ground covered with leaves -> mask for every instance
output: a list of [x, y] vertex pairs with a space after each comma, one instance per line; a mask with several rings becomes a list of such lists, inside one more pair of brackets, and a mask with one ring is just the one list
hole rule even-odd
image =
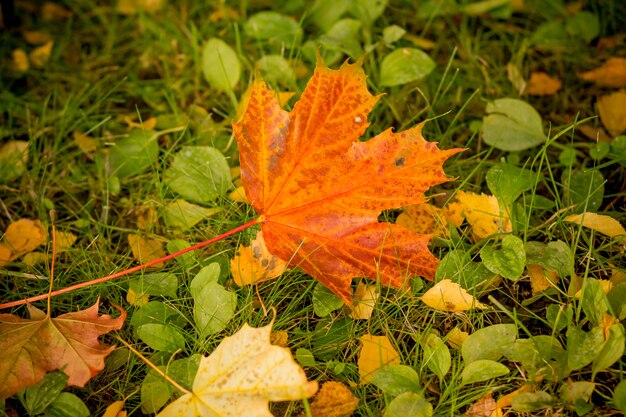
[[5, 13], [0, 45], [0, 308], [0, 399], [4, 415], [88, 416], [161, 415], [387, 416], [622, 415], [625, 411], [626, 223], [626, 5], [618, 1], [467, 0], [423, 1], [348, 0], [220, 2], [137, 0], [107, 3], [73, 0], [64, 3], [16, 0], [14, 15]]

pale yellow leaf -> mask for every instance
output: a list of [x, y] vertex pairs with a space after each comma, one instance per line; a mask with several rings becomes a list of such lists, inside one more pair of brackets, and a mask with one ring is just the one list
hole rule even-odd
[[[162, 243], [158, 240], [150, 238], [146, 238], [139, 235], [128, 235], [128, 241], [135, 259], [141, 263], [146, 263], [165, 256], [165, 252]], [[151, 267], [154, 268], [159, 268], [163, 266], [163, 262], [158, 262]]]
[[240, 246], [234, 258], [230, 261], [231, 273], [236, 284], [239, 286], [256, 284], [261, 282], [270, 280], [279, 276], [284, 272], [287, 266], [287, 262], [271, 254], [267, 248], [263, 236], [262, 231], [258, 231], [255, 239], [250, 242], [250, 246]]
[[8, 164], [16, 168], [14, 169], [24, 169], [24, 165], [28, 162], [28, 151], [29, 142], [25, 141], [7, 141], [0, 148], [0, 162], [5, 168]]
[[238, 187], [233, 191], [228, 194], [229, 199], [236, 202], [244, 203], [248, 203], [243, 185]]
[[[318, 392], [310, 403], [311, 415], [314, 417], [348, 417], [352, 415], [358, 405], [359, 399], [354, 396], [348, 387], [340, 382], [332, 381], [328, 381], [323, 384]], [[302, 412], [298, 417], [306, 417], [306, 413]]]
[[374, 336], [370, 334], [364, 334], [360, 339], [362, 346], [358, 360], [358, 367], [361, 384], [368, 384], [372, 379], [374, 372], [382, 367], [396, 364], [400, 364], [400, 356], [391, 343], [387, 336]]
[[24, 255], [21, 260], [25, 265], [32, 267], [39, 264], [45, 263], [50, 257], [50, 256], [44, 253], [35, 251], [36, 252], [31, 252]]
[[458, 350], [461, 349], [462, 345], [469, 335], [469, 333], [461, 330], [460, 331], [459, 327], [455, 327], [446, 335], [446, 340], [450, 347]]
[[556, 271], [547, 270], [540, 265], [532, 264], [527, 265], [527, 270], [530, 278], [532, 293], [532, 295], [535, 295], [550, 288], [553, 288], [559, 280]]
[[455, 283], [448, 279], [445, 279], [438, 282], [421, 297], [421, 301], [430, 307], [440, 311], [456, 312], [465, 311], [474, 308], [486, 309], [488, 306], [479, 302], [464, 289], [459, 284]]
[[308, 382], [303, 370], [296, 362], [288, 349], [270, 344], [271, 325], [259, 328], [253, 328], [245, 324], [242, 328], [232, 336], [225, 338], [210, 356], [202, 358], [190, 393], [183, 395], [159, 413], [158, 417], [198, 416], [207, 417], [273, 417], [268, 407], [268, 401], [280, 401], [297, 400], [310, 397], [317, 392], [317, 381]]
[[84, 154], [88, 154], [93, 153], [97, 148], [97, 142], [94, 138], [90, 137], [79, 131], [75, 131], [73, 134], [74, 141]]
[[12, 252], [10, 248], [5, 245], [1, 243], [0, 244], [0, 267], [4, 266], [10, 262], [12, 257]]
[[217, 207], [213, 208], [206, 208], [186, 201], [182, 199], [178, 199], [167, 204], [163, 211], [163, 217], [166, 224], [170, 227], [176, 228], [185, 231], [191, 228], [204, 219], [214, 215], [220, 212], [221, 208]]
[[378, 296], [377, 285], [368, 285], [362, 282], [360, 282], [357, 286], [352, 298], [352, 307], [349, 316], [354, 319], [358, 319], [369, 320], [373, 312]]
[[124, 401], [115, 401], [107, 407], [104, 414], [100, 417], [125, 417], [127, 412], [123, 410], [125, 403]]
[[501, 210], [495, 196], [459, 191], [456, 196], [458, 201], [463, 208], [462, 213], [472, 228], [472, 233], [475, 240], [479, 240], [497, 233], [507, 233], [512, 231], [512, 225], [505, 210]]
[[29, 58], [31, 63], [34, 67], [40, 68], [44, 66], [48, 60], [51, 54], [54, 42], [50, 41], [45, 44], [41, 46], [36, 48], [29, 54]]
[[42, 223], [38, 220], [25, 219], [21, 219], [9, 224], [5, 233], [3, 243], [12, 251], [12, 260], [23, 254], [34, 250], [41, 245], [46, 242], [47, 237], [47, 233]]
[[148, 303], [149, 301], [149, 294], [139, 293], [134, 290], [135, 289], [129, 288], [126, 297], [127, 302], [131, 305], [140, 307]]
[[20, 49], [16, 49], [12, 51], [12, 57], [11, 68], [16, 71], [22, 73], [28, 71], [30, 67], [30, 62], [29, 64], [28, 56], [24, 50]]
[[620, 91], [599, 97], [597, 103], [599, 116], [610, 135], [617, 136], [626, 130], [626, 91]]
[[70, 232], [59, 231], [55, 231], [56, 248], [56, 252], [59, 253], [65, 252], [71, 248], [77, 240], [77, 236]]
[[626, 235], [626, 231], [619, 221], [609, 216], [589, 212], [567, 216], [564, 220], [565, 221], [578, 224], [596, 231], [611, 237]]

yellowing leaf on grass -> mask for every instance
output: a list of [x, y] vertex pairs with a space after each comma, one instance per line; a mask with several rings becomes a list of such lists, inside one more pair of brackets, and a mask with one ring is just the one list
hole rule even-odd
[[139, 307], [144, 305], [148, 303], [149, 301], [149, 295], [144, 293], [140, 293], [136, 292], [133, 288], [129, 288], [126, 297], [127, 302], [132, 305], [135, 306]]
[[34, 252], [30, 252], [24, 255], [21, 260], [22, 263], [27, 266], [32, 267], [36, 265], [44, 263], [49, 260], [51, 256], [45, 253], [36, 251]]
[[[311, 414], [314, 417], [351, 417], [358, 404], [359, 399], [354, 396], [348, 387], [340, 382], [332, 381], [327, 381], [321, 387], [319, 391], [313, 398], [310, 404]], [[306, 413], [302, 412], [299, 417], [305, 417]]]
[[53, 40], [52, 36], [49, 32], [45, 31], [31, 30], [33, 31], [22, 31], [22, 35], [26, 42], [32, 45], [41, 45]]
[[70, 232], [66, 232], [55, 230], [56, 252], [61, 253], [67, 251], [73, 246], [77, 239], [77, 236]]
[[442, 215], [446, 218], [447, 222], [457, 227], [461, 226], [465, 219], [463, 212], [464, 208], [462, 204], [458, 201], [454, 201], [446, 205], [442, 210]]
[[0, 244], [0, 267], [3, 267], [11, 261], [12, 251], [5, 245], [1, 243]]
[[[142, 236], [129, 234], [127, 238], [134, 257], [139, 263], [146, 263], [165, 256], [166, 255], [161, 241], [150, 238], [146, 238]], [[163, 266], [163, 262], [160, 262], [153, 265], [152, 268], [159, 268]]]
[[28, 71], [30, 67], [28, 56], [24, 50], [20, 49], [16, 49], [12, 51], [12, 59], [10, 67], [14, 70], [21, 73]]
[[350, 310], [349, 316], [354, 319], [370, 320], [374, 307], [379, 294], [378, 293], [376, 285], [368, 285], [360, 281], [353, 295], [351, 311]]
[[39, 68], [43, 67], [47, 62], [51, 54], [54, 42], [50, 41], [43, 45], [34, 49], [29, 55], [30, 61], [33, 66]]
[[127, 412], [123, 410], [125, 403], [124, 401], [115, 401], [107, 407], [104, 413], [101, 417], [126, 417], [127, 413]]
[[442, 214], [442, 210], [436, 206], [426, 203], [408, 206], [403, 208], [403, 212], [396, 218], [396, 223], [409, 229], [410, 230], [420, 234], [432, 234], [440, 236], [447, 236], [448, 230], [446, 218]]
[[0, 171], [0, 182], [14, 179], [21, 175], [25, 169], [25, 165], [28, 161], [28, 153], [27, 151], [29, 142], [25, 141], [9, 141], [0, 146], [0, 167], [3, 167]]
[[456, 349], [460, 349], [464, 342], [468, 337], [470, 333], [460, 330], [458, 326], [452, 329], [446, 336], [446, 340], [450, 347]]
[[374, 372], [383, 367], [389, 365], [400, 364], [400, 356], [391, 343], [387, 336], [374, 336], [370, 334], [364, 334], [360, 339], [362, 346], [358, 360], [358, 367], [361, 384], [368, 384], [372, 379]]
[[166, 1], [163, 0], [118, 0], [117, 5], [116, 11], [121, 14], [126, 15], [131, 15], [139, 13], [153, 13], [157, 12], [162, 8]]
[[626, 91], [621, 91], [599, 97], [597, 102], [599, 115], [603, 124], [611, 135], [617, 136], [626, 130]]
[[611, 57], [603, 65], [593, 70], [579, 74], [579, 77], [605, 87], [619, 88], [626, 86], [626, 58], [618, 57]]
[[619, 221], [609, 216], [589, 212], [567, 216], [564, 220], [565, 221], [578, 224], [596, 231], [611, 237], [626, 235], [626, 231]]
[[475, 239], [479, 240], [497, 233], [506, 233], [512, 231], [512, 225], [505, 210], [501, 211], [496, 196], [459, 191], [456, 196], [457, 200], [463, 207], [462, 213], [472, 228], [472, 232]]
[[243, 186], [239, 186], [233, 191], [229, 193], [228, 197], [233, 201], [243, 203], [248, 203], [245, 193], [245, 190]]
[[86, 154], [90, 154], [96, 151], [97, 147], [97, 141], [93, 138], [79, 131], [75, 131], [73, 134], [74, 141], [79, 148], [80, 148], [82, 152]]
[[153, 230], [158, 223], [158, 218], [157, 213], [155, 208], [147, 205], [143, 205], [138, 209], [137, 222], [136, 220], [137, 229], [143, 231], [148, 231]]
[[234, 258], [230, 261], [231, 271], [235, 283], [239, 286], [256, 284], [261, 282], [270, 280], [277, 277], [283, 273], [287, 266], [287, 262], [272, 255], [267, 248], [261, 231], [259, 231], [255, 239], [250, 242], [250, 246], [240, 246]]
[[488, 306], [479, 302], [464, 289], [459, 284], [455, 283], [448, 279], [445, 279], [438, 282], [421, 297], [421, 301], [430, 307], [440, 311], [456, 312], [468, 310], [474, 308], [486, 309]]
[[303, 370], [296, 362], [288, 349], [270, 344], [271, 325], [259, 328], [253, 328], [246, 324], [233, 335], [224, 339], [211, 355], [201, 359], [191, 392], [180, 397], [159, 413], [157, 417], [201, 416], [206, 417], [272, 417], [268, 407], [268, 401], [280, 401], [297, 400], [310, 397], [316, 393], [318, 387], [315, 381], [308, 382]]
[[548, 289], [554, 287], [559, 280], [558, 276], [556, 271], [546, 270], [542, 265], [531, 264], [527, 266], [527, 270], [530, 278], [532, 293], [533, 296]]
[[287, 347], [288, 339], [288, 333], [285, 331], [273, 331], [270, 336], [270, 344], [282, 347]]
[[617, 318], [611, 315], [612, 314], [605, 313], [602, 320], [599, 324], [599, 327], [602, 329], [605, 341], [606, 340], [608, 340], [610, 335], [610, 328], [614, 325], [618, 324], [620, 320]]
[[44, 21], [55, 21], [64, 20], [72, 16], [72, 12], [68, 9], [55, 2], [46, 1], [41, 8], [41, 16]]
[[496, 403], [497, 411], [501, 411], [500, 412], [502, 416], [502, 408], [510, 407], [512, 403], [512, 399], [517, 396], [524, 393], [528, 393], [533, 391], [533, 385], [529, 384], [525, 384], [520, 388], [514, 391], [499, 398]]
[[47, 234], [43, 225], [39, 220], [21, 219], [14, 222], [10, 223], [6, 230], [4, 237], [3, 244], [11, 250], [12, 254], [12, 259], [34, 250], [41, 245], [46, 242]]
[[529, 95], [541, 96], [552, 95], [556, 94], [562, 85], [561, 81], [556, 78], [551, 76], [544, 72], [532, 72], [528, 85], [527, 91]]
[[134, 121], [131, 117], [127, 116], [123, 116], [124, 122], [131, 128], [137, 128], [142, 129], [146, 131], [154, 130], [157, 125], [157, 117], [151, 117], [145, 120], [139, 120], [138, 122]]

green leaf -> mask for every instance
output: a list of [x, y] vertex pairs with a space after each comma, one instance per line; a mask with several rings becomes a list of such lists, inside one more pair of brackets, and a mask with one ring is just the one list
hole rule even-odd
[[324, 31], [328, 31], [348, 10], [353, 0], [316, 0], [309, 13], [310, 19], [320, 28]]
[[462, 378], [462, 385], [465, 385], [484, 381], [508, 374], [510, 370], [504, 365], [496, 361], [482, 359], [471, 362], [467, 365], [462, 372], [461, 376]]
[[556, 271], [559, 276], [564, 277], [572, 275], [574, 263], [574, 259], [572, 251], [568, 245], [562, 241], [558, 240], [548, 243], [547, 245], [541, 242], [531, 241], [526, 242], [524, 246], [526, 254], [526, 264], [530, 265], [534, 264], [539, 265], [549, 270]]
[[381, 16], [387, 6], [388, 0], [353, 0], [351, 3], [350, 12], [353, 16], [367, 26], [369, 26], [377, 19]]
[[591, 169], [584, 171], [580, 170], [564, 171], [562, 177], [563, 188], [565, 192], [564, 199], [564, 206], [575, 205], [573, 212], [577, 213], [588, 212], [597, 212], [601, 206], [604, 196], [604, 179], [601, 172], [596, 169]]
[[241, 72], [241, 65], [236, 52], [230, 46], [220, 39], [216, 38], [211, 38], [205, 44], [202, 51], [202, 70], [206, 80], [215, 89], [226, 92], [232, 91], [239, 81]]
[[172, 323], [176, 325], [184, 325], [185, 321], [184, 317], [182, 317], [180, 312], [171, 307], [170, 307], [159, 301], [151, 301], [142, 306], [136, 311], [133, 314], [130, 321], [130, 325], [135, 329], [135, 335], [137, 336], [136, 332], [139, 327], [145, 324], [163, 324]]
[[587, 332], [574, 326], [569, 326], [566, 333], [567, 341], [566, 345], [567, 359], [568, 366], [570, 370], [579, 370], [592, 362], [604, 340], [602, 329], [598, 327], [594, 327], [591, 331]]
[[343, 302], [329, 289], [321, 283], [317, 283], [313, 291], [312, 299], [314, 311], [317, 316], [324, 317], [330, 314], [330, 313], [343, 307]]
[[129, 281], [129, 288], [136, 292], [139, 298], [141, 295], [158, 296], [165, 296], [173, 298], [177, 298], [177, 290], [179, 285], [177, 276], [172, 273], [150, 273]]
[[626, 414], [626, 379], [623, 379], [615, 388], [613, 395], [613, 403], [616, 408]]
[[573, 317], [573, 309], [571, 305], [566, 306], [559, 304], [550, 304], [546, 310], [546, 318], [549, 324], [557, 333], [566, 327], [571, 324]]
[[512, 398], [512, 407], [514, 411], [525, 412], [532, 412], [551, 407], [557, 401], [554, 397], [547, 393], [542, 391], [531, 393], [522, 393]]
[[[147, 374], [142, 383], [140, 396], [141, 400], [141, 409], [144, 414], [153, 414], [159, 411], [168, 401], [175, 391], [175, 388], [161, 376], [151, 369]], [[163, 370], [164, 370], [164, 367], [158, 367]]]
[[506, 235], [501, 242], [501, 249], [496, 249], [492, 246], [484, 246], [480, 251], [481, 257], [486, 268], [495, 273], [511, 280], [516, 280], [522, 276], [526, 262], [526, 255], [523, 242], [522, 240], [513, 235]]
[[391, 87], [405, 84], [423, 79], [435, 69], [436, 65], [429, 55], [419, 49], [413, 48], [399, 48], [386, 55], [381, 63], [380, 84], [382, 86]]
[[443, 279], [449, 279], [469, 291], [474, 290], [478, 287], [486, 286], [488, 282], [497, 277], [480, 262], [473, 262], [470, 257], [470, 254], [462, 250], [454, 249], [449, 251], [439, 263], [435, 276], [435, 282], [439, 282]]
[[167, 374], [171, 377], [183, 387], [189, 390], [192, 390], [193, 383], [199, 367], [202, 355], [198, 354], [195, 354], [189, 357], [178, 359], [171, 362], [167, 368]]
[[598, 280], [591, 278], [587, 278], [582, 288], [581, 303], [582, 308], [587, 318], [593, 325], [598, 326], [602, 322], [605, 313], [609, 311], [609, 303], [606, 294], [605, 294], [602, 286]]
[[619, 323], [612, 325], [609, 329], [609, 334], [607, 339], [598, 350], [592, 365], [592, 377], [594, 378], [597, 373], [606, 369], [607, 369], [619, 360], [624, 354], [626, 343], [626, 337], [624, 327]]
[[497, 361], [503, 355], [506, 348], [514, 342], [517, 336], [517, 328], [515, 324], [497, 324], [480, 329], [469, 335], [463, 344], [461, 349], [462, 357], [467, 365], [477, 360], [484, 359]]
[[163, 214], [165, 222], [169, 227], [176, 228], [182, 231], [187, 231], [204, 219], [213, 215], [221, 211], [220, 207], [212, 208], [207, 208], [190, 203], [182, 199], [178, 199], [167, 204], [164, 209]]
[[384, 392], [392, 396], [397, 396], [406, 392], [422, 393], [422, 389], [420, 385], [420, 381], [419, 376], [413, 368], [405, 365], [388, 365], [377, 370], [372, 376], [371, 382]]
[[46, 373], [41, 382], [33, 386], [27, 388], [19, 394], [20, 401], [26, 410], [30, 415], [37, 415], [43, 413], [48, 406], [55, 400], [67, 385], [68, 376], [61, 372]]
[[527, 339], [517, 339], [514, 343], [507, 345], [504, 349], [504, 354], [508, 360], [521, 363], [522, 367], [534, 378], [545, 378], [552, 381], [559, 381], [566, 377], [569, 373], [567, 365], [567, 355], [560, 343], [555, 337], [546, 335], [541, 335], [537, 336], [533, 336]]
[[537, 28], [530, 38], [530, 43], [538, 48], [556, 51], [563, 51], [576, 45], [568, 35], [565, 26], [562, 20], [554, 19], [541, 24]]
[[215, 282], [210, 282], [202, 287], [194, 298], [194, 306], [193, 308], [194, 320], [199, 330], [200, 337], [205, 337], [209, 335], [217, 333], [225, 329], [228, 323], [234, 316], [237, 306], [237, 297], [236, 293], [226, 290], [223, 286]]
[[424, 354], [423, 353], [424, 361], [429, 369], [443, 381], [451, 366], [451, 355], [449, 350], [443, 340], [433, 333], [429, 333], [425, 338], [424, 342], [421, 344]]
[[89, 410], [82, 400], [77, 396], [71, 393], [66, 392], [62, 392], [44, 412], [44, 417], [88, 417], [91, 415]]
[[475, 1], [470, 3], [466, 5], [461, 8], [462, 13], [472, 16], [476, 16], [485, 14], [491, 12], [500, 7], [510, 4], [510, 0], [483, 0], [481, 1]]
[[334, 24], [324, 35], [319, 38], [319, 42], [326, 48], [332, 51], [342, 52], [346, 54], [354, 59], [358, 59], [363, 53], [360, 40], [360, 29], [362, 24], [360, 21], [353, 19], [341, 19]]
[[621, 165], [626, 167], [626, 135], [621, 135], [614, 138], [611, 143], [610, 147], [611, 149], [610, 153], [610, 157], [614, 160], [620, 163]]
[[316, 365], [316, 362], [312, 352], [307, 349], [302, 348], [298, 348], [295, 353], [295, 358], [302, 366], [306, 366], [311, 367]]
[[626, 282], [622, 282], [612, 287], [606, 296], [610, 306], [610, 310], [620, 321], [626, 319]]
[[214, 262], [204, 267], [195, 275], [190, 284], [190, 291], [193, 298], [195, 299], [206, 285], [213, 283], [217, 284], [221, 273], [221, 269], [219, 263]]
[[591, 157], [595, 160], [600, 160], [604, 158], [609, 155], [611, 147], [609, 143], [603, 141], [599, 141], [590, 145], [589, 153]]
[[297, 21], [289, 17], [273, 11], [262, 11], [251, 16], [243, 25], [244, 31], [247, 35], [255, 40], [265, 41], [278, 47], [285, 47], [289, 48], [300, 45], [303, 35], [303, 31]]
[[138, 128], [130, 131], [128, 137], [119, 140], [109, 149], [108, 156], [107, 174], [110, 176], [115, 176], [120, 179], [124, 179], [136, 176], [142, 174], [152, 167], [158, 161], [159, 149], [157, 140], [159, 135], [153, 132]]
[[272, 84], [277, 83], [289, 88], [294, 85], [296, 81], [295, 73], [285, 58], [279, 55], [265, 55], [258, 60], [257, 63], [258, 68], [262, 75], [265, 81]]
[[426, 19], [431, 19], [438, 16], [447, 16], [455, 14], [460, 12], [460, 8], [456, 0], [425, 0], [420, 3], [420, 6], [417, 11], [417, 18], [425, 20]]
[[200, 146], [185, 146], [175, 156], [171, 166], [164, 174], [164, 181], [172, 190], [189, 200], [201, 203], [206, 203], [224, 195], [231, 186], [230, 170], [227, 161], [220, 151], [212, 147]]
[[184, 349], [185, 345], [185, 338], [174, 326], [152, 323], [140, 325], [137, 329], [137, 333], [140, 339], [150, 347], [156, 351], [173, 352]]
[[385, 411], [382, 417], [405, 417], [409, 416], [414, 417], [429, 417], [433, 415], [433, 406], [424, 398], [423, 394], [419, 394], [412, 392], [406, 392], [393, 399]]
[[497, 197], [501, 207], [511, 207], [513, 202], [523, 193], [531, 189], [537, 183], [537, 177], [536, 173], [530, 170], [516, 167], [505, 162], [500, 162], [499, 164], [492, 167], [487, 171], [486, 178], [487, 184], [493, 195]]
[[573, 37], [581, 39], [587, 43], [589, 43], [594, 39], [600, 35], [600, 24], [598, 16], [595, 15], [587, 11], [581, 11], [567, 17], [565, 23], [565, 27], [568, 34]]
[[338, 319], [334, 317], [326, 317], [319, 320], [316, 326], [311, 340], [312, 350], [315, 356], [322, 360], [329, 360], [335, 358], [338, 353], [353, 339], [354, 331], [354, 322], [348, 318]]
[[585, 403], [589, 402], [590, 400], [596, 384], [588, 381], [565, 381], [559, 391], [559, 395], [561, 402], [570, 405], [575, 405], [576, 403], [581, 401]]
[[383, 40], [386, 45], [390, 45], [399, 40], [406, 34], [406, 30], [399, 26], [395, 25], [391, 25], [383, 28]]
[[541, 144], [545, 142], [546, 137], [543, 131], [542, 120], [540, 116], [532, 106], [522, 100], [507, 98], [495, 100], [487, 104], [486, 111], [488, 113], [483, 119], [482, 132], [485, 143], [498, 149], [506, 151], [519, 151], [531, 148]]

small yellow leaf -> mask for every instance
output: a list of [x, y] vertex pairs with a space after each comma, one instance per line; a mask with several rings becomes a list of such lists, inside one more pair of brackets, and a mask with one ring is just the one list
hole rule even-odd
[[20, 49], [16, 49], [12, 51], [12, 57], [11, 68], [16, 71], [22, 73], [28, 71], [30, 67], [28, 56], [24, 50]]
[[153, 230], [158, 223], [158, 219], [157, 212], [154, 207], [145, 205], [139, 208], [139, 213], [137, 217], [136, 225], [138, 230], [147, 231]]
[[74, 141], [84, 154], [90, 154], [97, 150], [97, 141], [91, 137], [86, 135], [79, 131], [75, 131], [73, 134]]
[[8, 264], [11, 260], [12, 255], [12, 251], [5, 245], [1, 243], [0, 244], [0, 267], [2, 267]]
[[20, 220], [10, 223], [5, 233], [3, 242], [12, 252], [12, 260], [25, 253], [33, 251], [35, 249], [46, 241], [47, 235], [46, 231], [42, 223], [38, 220], [20, 219]]
[[602, 122], [610, 134], [614, 136], [617, 136], [626, 130], [626, 91], [621, 91], [599, 97], [597, 104], [598, 108], [598, 113]]
[[534, 386], [530, 384], [525, 384], [520, 388], [512, 392], [501, 397], [497, 400], [496, 405], [497, 409], [500, 410], [506, 407], [510, 407], [512, 403], [512, 399], [520, 394], [532, 392]]
[[433, 205], [426, 203], [408, 206], [403, 208], [403, 212], [396, 218], [396, 224], [403, 226], [414, 232], [421, 234], [434, 234], [442, 237], [447, 235], [448, 230], [446, 218], [441, 214], [441, 209]]
[[53, 40], [53, 39], [49, 32], [45, 31], [33, 30], [31, 31], [22, 31], [22, 35], [26, 41], [28, 43], [32, 45], [41, 45]]
[[240, 177], [241, 173], [241, 167], [239, 166], [235, 166], [237, 167], [231, 167], [230, 170], [230, 174], [232, 179], [236, 179]]
[[313, 381], [309, 382], [303, 370], [296, 362], [288, 349], [270, 344], [271, 325], [259, 328], [253, 328], [246, 324], [233, 335], [225, 338], [210, 356], [201, 358], [200, 365], [193, 383], [192, 392], [183, 395], [159, 413], [157, 417], [206, 416], [235, 417], [251, 416], [260, 417], [273, 417], [268, 407], [268, 401], [280, 401], [297, 400], [310, 397], [317, 392], [317, 382]]
[[279, 92], [278, 95], [278, 100], [280, 107], [284, 107], [288, 102], [295, 94], [294, 92]]
[[[604, 293], [604, 294], [608, 294], [608, 292], [613, 288], [613, 284], [610, 280], [602, 279], [597, 280], [597, 281], [600, 285]], [[574, 297], [578, 299], [582, 297], [583, 292], [583, 288], [581, 288], [575, 293]]]
[[127, 412], [123, 411], [123, 410], [125, 403], [124, 401], [115, 401], [107, 407], [104, 414], [100, 417], [125, 417]]
[[157, 12], [164, 6], [165, 2], [164, 0], [118, 0], [117, 5], [116, 11], [121, 14], [126, 15], [130, 15], [140, 13], [153, 13]]
[[456, 227], [458, 227], [462, 225], [465, 219], [463, 212], [463, 206], [460, 202], [456, 201], [446, 205], [442, 210], [442, 213], [448, 222]]
[[13, 166], [17, 169], [23, 169], [23, 167], [28, 161], [28, 148], [29, 142], [25, 141], [9, 141], [0, 146], [0, 163], [5, 167], [9, 164]]
[[40, 252], [35, 251], [37, 252], [31, 252], [24, 255], [21, 260], [24, 264], [30, 267], [32, 267], [39, 264], [44, 263], [50, 258], [47, 254]]
[[372, 379], [373, 373], [382, 367], [395, 364], [400, 364], [400, 356], [394, 348], [387, 336], [374, 336], [370, 334], [366, 334], [360, 337], [362, 344], [362, 348], [359, 355], [358, 362], [358, 366], [361, 384], [368, 384]]
[[35, 67], [40, 68], [44, 66], [48, 60], [51, 54], [54, 42], [50, 41], [45, 44], [41, 46], [36, 48], [31, 52], [29, 56], [31, 64]]
[[614, 237], [626, 235], [626, 231], [619, 221], [609, 216], [589, 212], [581, 214], [576, 214], [568, 216], [563, 220], [565, 221], [578, 224], [606, 235], [610, 237]]
[[270, 342], [272, 345], [276, 345], [282, 347], [287, 347], [288, 339], [288, 333], [285, 331], [273, 331], [270, 336]]
[[77, 236], [72, 233], [68, 232], [59, 231], [55, 231], [56, 243], [56, 252], [59, 253], [65, 252], [73, 246], [77, 239]]
[[[321, 387], [319, 391], [313, 398], [310, 405], [312, 417], [348, 417], [352, 415], [358, 405], [359, 399], [354, 396], [348, 387], [340, 382], [332, 381], [327, 381]], [[302, 412], [299, 417], [305, 417], [306, 413]]]
[[149, 295], [147, 294], [138, 293], [134, 290], [131, 288], [129, 288], [126, 297], [127, 302], [132, 305], [140, 307], [148, 303], [149, 301]]
[[535, 295], [550, 288], [553, 288], [559, 280], [556, 271], [551, 271], [546, 269], [540, 265], [532, 264], [527, 265], [527, 269], [530, 279], [532, 291], [532, 295]]
[[468, 310], [474, 308], [486, 309], [488, 306], [479, 302], [464, 289], [459, 284], [455, 283], [448, 279], [445, 279], [438, 282], [421, 297], [421, 300], [430, 307], [440, 311], [456, 312]]
[[599, 85], [607, 87], [618, 88], [626, 86], [626, 58], [618, 57], [611, 57], [603, 65], [591, 71], [579, 74], [579, 77], [589, 81], [592, 81]]
[[528, 85], [527, 92], [531, 95], [540, 96], [553, 95], [558, 92], [562, 85], [561, 81], [558, 79], [549, 75], [544, 72], [532, 72]]
[[367, 285], [362, 282], [360, 282], [357, 286], [352, 298], [352, 307], [349, 316], [354, 319], [370, 320], [376, 301], [378, 297], [378, 293], [376, 285]]
[[495, 196], [459, 191], [456, 198], [463, 208], [463, 214], [472, 228], [472, 232], [475, 240], [479, 240], [497, 233], [506, 233], [512, 231], [512, 225], [505, 211], [501, 214], [499, 205]]
[[469, 333], [461, 330], [457, 327], [455, 327], [446, 335], [446, 340], [450, 347], [458, 350], [461, 349], [462, 345], [469, 335]]
[[72, 12], [65, 8], [55, 2], [45, 2], [41, 9], [41, 16], [44, 21], [55, 21], [64, 20], [72, 16]]
[[[139, 235], [135, 235], [129, 234], [127, 238], [133, 254], [134, 258], [141, 263], [149, 262], [165, 256], [165, 252], [162, 243], [158, 240], [150, 238], [145, 238]], [[153, 265], [152, 268], [161, 268], [163, 265], [163, 261]]]
[[239, 186], [233, 191], [229, 193], [228, 197], [233, 201], [243, 203], [248, 203], [246, 196], [244, 187], [243, 186]]
[[230, 261], [231, 271], [235, 283], [239, 286], [255, 284], [275, 278], [282, 274], [285, 270], [288, 263], [272, 255], [267, 248], [261, 231], [259, 231], [255, 239], [250, 242], [250, 246], [240, 246], [234, 258]]

